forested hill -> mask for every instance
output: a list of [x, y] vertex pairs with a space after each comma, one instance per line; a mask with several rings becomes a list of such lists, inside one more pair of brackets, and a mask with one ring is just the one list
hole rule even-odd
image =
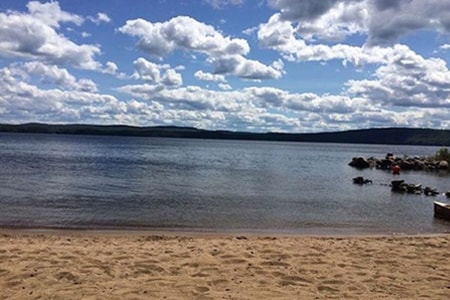
[[398, 144], [450, 146], [450, 130], [425, 129], [407, 128], [384, 128], [353, 130], [337, 132], [309, 133], [300, 133], [296, 134], [284, 133], [260, 133], [204, 130], [188, 127], [163, 126], [145, 127], [139, 127], [119, 125], [82, 125], [78, 124], [64, 125], [55, 125], [34, 123], [20, 125], [0, 124], [0, 132], [37, 133], [62, 134], [105, 135], [124, 136], [161, 137], [193, 138], [214, 139], [257, 140], [304, 142], [356, 143], [379, 144]]

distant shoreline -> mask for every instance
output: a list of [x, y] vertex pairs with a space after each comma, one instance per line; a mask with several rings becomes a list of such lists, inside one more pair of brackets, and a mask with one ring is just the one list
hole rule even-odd
[[139, 127], [135, 126], [119, 125], [99, 125], [77, 124], [65, 124], [61, 125], [38, 123], [27, 123], [25, 124], [0, 124], [0, 132], [19, 133], [67, 134], [84, 135], [123, 136], [146, 137], [196, 138], [201, 139], [240, 140], [278, 141], [289, 142], [309, 142], [334, 143], [374, 144], [446, 146], [450, 145], [450, 130], [421, 128], [378, 128], [362, 129], [334, 132], [306, 133], [282, 133], [274, 132], [260, 133], [218, 130], [207, 130], [190, 127], [164, 126]]

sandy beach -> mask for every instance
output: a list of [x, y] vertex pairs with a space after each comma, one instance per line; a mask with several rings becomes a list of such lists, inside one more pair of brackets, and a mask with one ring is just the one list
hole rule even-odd
[[237, 235], [135, 232], [88, 232], [78, 231], [33, 232], [8, 230], [0, 232], [0, 299], [7, 299], [450, 299], [450, 235], [424, 236], [400, 236], [328, 237]]

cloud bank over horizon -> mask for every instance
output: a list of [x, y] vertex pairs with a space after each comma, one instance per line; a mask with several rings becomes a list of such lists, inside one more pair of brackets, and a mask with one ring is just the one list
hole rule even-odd
[[450, 59], [450, 0], [408, 1], [360, 0], [270, 0], [258, 3], [242, 0], [218, 1], [206, 0], [187, 6], [182, 3], [151, 2], [138, 0], [131, 7], [121, 0], [112, 5], [101, 2], [76, 6], [68, 0], [52, 1], [7, 1], [0, 3], [0, 114], [2, 123], [48, 122], [53, 123], [123, 124], [141, 126], [164, 125], [191, 126], [206, 129], [219, 129], [262, 132], [315, 132], [377, 127], [421, 127], [450, 129], [450, 71], [446, 62]]

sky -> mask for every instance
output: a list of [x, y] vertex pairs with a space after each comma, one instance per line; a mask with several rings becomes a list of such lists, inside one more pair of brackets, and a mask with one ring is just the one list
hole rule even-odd
[[450, 129], [450, 72], [447, 63], [450, 59], [450, 0], [190, 0], [110, 0], [106, 1], [80, 0], [38, 1], [0, 0], [0, 123], [18, 123], [39, 122], [57, 124], [119, 124], [139, 126], [175, 125], [214, 130], [303, 133], [386, 127], [400, 127]]

